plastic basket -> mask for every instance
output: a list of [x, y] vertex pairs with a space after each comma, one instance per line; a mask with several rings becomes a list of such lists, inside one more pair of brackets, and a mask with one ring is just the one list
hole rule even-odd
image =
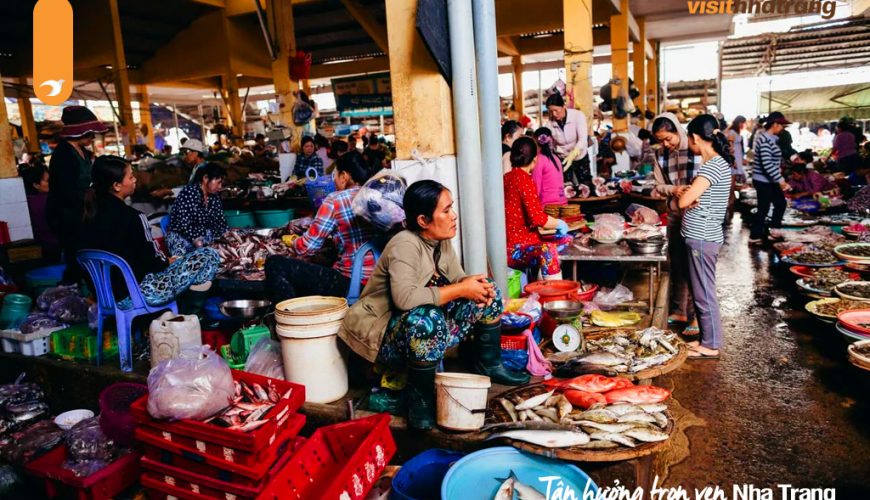
[[229, 494], [238, 499], [256, 499], [263, 493], [270, 482], [283, 473], [292, 456], [304, 442], [304, 438], [297, 437], [291, 439], [275, 463], [269, 466], [266, 477], [258, 481], [241, 482], [230, 476], [216, 476], [212, 474], [199, 472], [188, 464], [172, 465], [152, 459], [147, 456], [143, 457], [141, 464], [143, 469], [142, 485], [158, 494], [157, 498], [164, 498], [169, 495], [181, 498], [213, 498], [226, 499]]
[[412, 500], [437, 496], [440, 491], [443, 479], [452, 464], [466, 455], [462, 453], [439, 449], [429, 449], [417, 455], [405, 463], [392, 480], [392, 488], [391, 499], [400, 500]]
[[[91, 330], [87, 324], [82, 324], [55, 331], [51, 334], [50, 346], [51, 353], [63, 359], [68, 360], [95, 362], [97, 354], [97, 336], [96, 331]], [[118, 356], [117, 336], [113, 332], [104, 327], [103, 336], [103, 359], [112, 358]]]
[[331, 176], [321, 176], [314, 180], [309, 179], [305, 184], [306, 191], [315, 211], [318, 210], [323, 201], [330, 193], [334, 192], [336, 188], [333, 180]]
[[321, 428], [317, 430], [295, 455], [288, 466], [290, 473], [286, 483], [276, 485], [282, 488], [281, 498], [298, 499], [320, 498], [362, 500], [378, 479], [397, 449], [389, 428], [390, 414], [379, 414], [373, 416]]
[[291, 208], [292, 209], [278, 210], [258, 210], [254, 212], [257, 222], [258, 227], [265, 228], [276, 228], [286, 226], [295, 216], [295, 210]]
[[233, 228], [250, 228], [255, 226], [255, 217], [251, 212], [238, 210], [225, 210], [224, 215], [227, 221], [228, 227]]
[[99, 395], [100, 418], [99, 418], [100, 426], [107, 437], [124, 446], [130, 446], [133, 442], [136, 423], [130, 412], [131, 403], [148, 393], [148, 387], [142, 384], [119, 382], [106, 387]]
[[523, 335], [509, 335], [501, 334], [501, 350], [526, 350], [527, 342], [527, 338]]
[[101, 470], [87, 477], [76, 477], [74, 473], [64, 468], [63, 464], [67, 457], [68, 451], [66, 445], [62, 444], [47, 453], [25, 465], [25, 469], [29, 474], [45, 479], [46, 497], [51, 498], [61, 497], [66, 498], [75, 498], [81, 500], [96, 500], [109, 499], [114, 497], [131, 486], [137, 481], [139, 474], [139, 455], [135, 453], [129, 453], [122, 456]]
[[198, 473], [212, 477], [220, 478], [223, 471], [240, 475], [256, 482], [262, 480], [268, 473], [271, 467], [287, 448], [289, 442], [294, 439], [305, 423], [306, 419], [303, 415], [295, 414], [279, 427], [280, 434], [269, 441], [264, 448], [253, 452], [240, 452], [236, 449], [218, 446], [204, 441], [194, 440], [145, 425], [139, 426], [135, 433], [136, 439], [142, 443], [147, 458], [165, 463], [174, 464], [173, 460], [167, 458], [165, 453], [178, 456], [202, 466]]
[[241, 371], [233, 370], [232, 375], [234, 380], [243, 381], [249, 384], [257, 383], [264, 387], [270, 380], [280, 395], [290, 391], [290, 396], [282, 400], [270, 411], [270, 415], [281, 416], [250, 432], [234, 431], [211, 424], [193, 420], [166, 421], [153, 419], [147, 411], [147, 396], [143, 396], [131, 405], [131, 413], [139, 424], [146, 425], [174, 435], [183, 436], [235, 450], [249, 453], [262, 449], [274, 441], [279, 429], [279, 421], [284, 420], [297, 411], [305, 401], [305, 386]]

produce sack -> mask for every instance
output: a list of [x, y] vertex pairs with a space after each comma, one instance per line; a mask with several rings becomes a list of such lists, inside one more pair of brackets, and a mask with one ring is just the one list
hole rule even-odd
[[355, 215], [364, 219], [380, 230], [385, 232], [390, 230], [394, 225], [402, 223], [405, 219], [405, 213], [403, 207], [403, 199], [407, 186], [403, 178], [386, 170], [382, 170], [380, 174], [369, 180], [362, 186], [352, 202], [352, 209]]
[[153, 418], [170, 420], [187, 419], [202, 420], [212, 416], [227, 407], [235, 393], [233, 380], [230, 368], [222, 358], [208, 347], [204, 347], [183, 349], [179, 357], [162, 362], [151, 370], [148, 377], [149, 398], [147, 408]]
[[244, 371], [280, 380], [284, 380], [283, 360], [280, 343], [267, 338], [263, 338], [252, 347], [245, 364]]

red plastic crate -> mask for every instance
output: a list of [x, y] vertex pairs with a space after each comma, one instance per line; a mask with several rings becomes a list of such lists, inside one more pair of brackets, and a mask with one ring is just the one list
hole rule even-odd
[[196, 465], [193, 471], [206, 476], [229, 479], [229, 472], [249, 479], [244, 483], [251, 485], [258, 483], [267, 476], [271, 467], [286, 448], [289, 441], [295, 437], [305, 424], [306, 417], [295, 413], [282, 430], [280, 438], [275, 440], [264, 451], [259, 462], [252, 464], [243, 464], [224, 460], [222, 455], [215, 455], [209, 454], [196, 447], [189, 447], [174, 441], [166, 440], [160, 432], [146, 426], [142, 426], [136, 429], [135, 435], [137, 440], [142, 443], [145, 455], [149, 459], [166, 463], [171, 460], [173, 466], [179, 466], [183, 463], [170, 458], [165, 453], [177, 456]]
[[266, 447], [273, 441], [278, 432], [278, 421], [285, 416], [296, 412], [305, 401], [305, 386], [245, 372], [232, 370], [233, 379], [250, 383], [257, 383], [264, 386], [270, 379], [279, 393], [283, 394], [291, 390], [290, 398], [283, 399], [268, 413], [270, 417], [281, 416], [250, 432], [234, 431], [211, 424], [193, 420], [165, 421], [152, 418], [147, 410], [147, 395], [134, 402], [129, 410], [139, 424], [149, 426], [174, 435], [188, 437], [194, 440], [233, 449], [237, 453], [253, 453]]
[[289, 473], [285, 480], [283, 475], [268, 485], [268, 491], [283, 499], [362, 499], [373, 486], [396, 451], [396, 446], [389, 428], [390, 414], [379, 414], [373, 416], [320, 428], [307, 440], [293, 457], [286, 469]]
[[179, 488], [187, 494], [197, 495], [195, 498], [216, 498], [225, 499], [228, 495], [232, 495], [239, 499], [256, 499], [265, 488], [267, 484], [282, 472], [293, 455], [303, 442], [305, 438], [297, 437], [290, 441], [280, 457], [263, 480], [253, 485], [239, 484], [231, 480], [222, 480], [199, 474], [184, 467], [177, 467], [143, 457], [141, 463], [143, 470], [142, 482], [143, 486], [158, 490], [163, 485], [171, 487], [169, 491], [163, 492], [175, 496], [185, 496], [176, 494], [175, 489]]
[[501, 350], [526, 350], [527, 340], [525, 336], [521, 335], [508, 335], [502, 334], [500, 342], [501, 342]]
[[122, 456], [103, 469], [87, 477], [76, 477], [74, 473], [64, 468], [63, 463], [67, 459], [68, 451], [66, 445], [62, 444], [47, 453], [25, 465], [26, 471], [30, 474], [45, 479], [46, 498], [55, 498], [59, 496], [81, 500], [100, 500], [112, 498], [136, 483], [139, 476], [139, 454], [132, 452]]

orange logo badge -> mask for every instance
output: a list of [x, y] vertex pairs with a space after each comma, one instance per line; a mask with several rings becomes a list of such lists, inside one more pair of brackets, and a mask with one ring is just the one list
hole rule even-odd
[[33, 10], [33, 87], [35, 95], [45, 104], [60, 105], [70, 97], [73, 87], [73, 9], [67, 0], [39, 0]]

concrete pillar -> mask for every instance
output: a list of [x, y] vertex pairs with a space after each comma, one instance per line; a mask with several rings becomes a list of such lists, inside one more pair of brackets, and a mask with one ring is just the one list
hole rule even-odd
[[33, 114], [30, 99], [31, 95], [29, 90], [30, 86], [26, 77], [20, 77], [19, 80], [20, 87], [18, 93], [18, 99], [19, 113], [21, 117], [21, 124], [23, 135], [28, 144], [28, 151], [32, 152], [39, 151], [38, 133]]
[[564, 46], [564, 54], [567, 90], [569, 96], [573, 96], [574, 107], [582, 111], [586, 117], [591, 131], [593, 112], [593, 94], [591, 74], [593, 61], [592, 8], [593, 0], [563, 0]]
[[455, 154], [453, 124], [452, 99], [450, 90], [423, 42], [415, 27], [417, 0], [385, 0], [389, 47], [389, 55], [393, 101], [394, 123], [396, 138], [397, 160], [411, 159], [411, 152], [416, 149], [423, 157], [436, 157]]
[[647, 108], [656, 114], [660, 114], [658, 99], [659, 92], [658, 85], [658, 71], [659, 43], [656, 41], [650, 42], [653, 47], [653, 58], [647, 62], [646, 85], [646, 89]]
[[646, 109], [646, 87], [645, 83], [646, 75], [646, 57], [645, 50], [646, 42], [645, 19], [642, 17], [637, 19], [640, 41], [635, 43], [632, 55], [633, 67], [633, 77], [635, 88], [639, 91], [639, 95], [634, 101], [636, 107], [642, 111], [638, 126], [643, 127], [645, 123], [645, 119], [642, 112]]
[[222, 75], [222, 91], [227, 108], [230, 125], [234, 136], [243, 138], [245, 129], [241, 104], [241, 99], [239, 94], [238, 79], [235, 74]]
[[270, 25], [275, 27], [274, 33], [277, 45], [277, 58], [272, 63], [273, 81], [279, 110], [278, 114], [281, 125], [292, 129], [293, 133], [290, 140], [292, 151], [298, 151], [301, 139], [301, 127], [294, 126], [292, 109], [296, 99], [293, 92], [300, 90], [299, 82], [292, 80], [289, 74], [289, 58], [296, 55], [295, 27], [291, 0], [269, 0], [267, 14], [270, 21]]
[[[618, 15], [611, 16], [610, 27], [612, 58], [612, 75], [614, 79], [619, 79], [621, 83], [618, 89], [614, 86], [613, 93], [614, 98], [620, 93], [628, 91], [628, 73], [629, 13], [629, 0], [620, 0], [621, 9], [621, 13]], [[613, 122], [614, 132], [627, 132], [629, 122], [628, 117], [620, 119], [614, 117]]]
[[5, 91], [1, 82], [0, 84], [0, 179], [9, 178], [13, 178], [18, 176], [16, 159], [14, 153], [12, 134], [12, 127], [9, 122], [8, 115], [5, 103]]
[[153, 151], [155, 147], [154, 127], [150, 110], [150, 98], [148, 94], [148, 88], [144, 85], [139, 85], [140, 97], [140, 117], [141, 123], [145, 125], [148, 130], [148, 134], [146, 138], [146, 145]]
[[129, 79], [119, 17], [118, 0], [107, 0], [112, 22], [114, 66], [113, 67], [115, 94], [124, 131], [129, 138], [125, 143], [126, 155], [132, 155], [132, 146], [136, 141], [136, 126], [133, 118]]
[[514, 108], [517, 114], [517, 120], [521, 119], [524, 114], [524, 93], [522, 79], [523, 67], [522, 60], [522, 56], [519, 55], [511, 57], [511, 62], [513, 73], [513, 98]]

